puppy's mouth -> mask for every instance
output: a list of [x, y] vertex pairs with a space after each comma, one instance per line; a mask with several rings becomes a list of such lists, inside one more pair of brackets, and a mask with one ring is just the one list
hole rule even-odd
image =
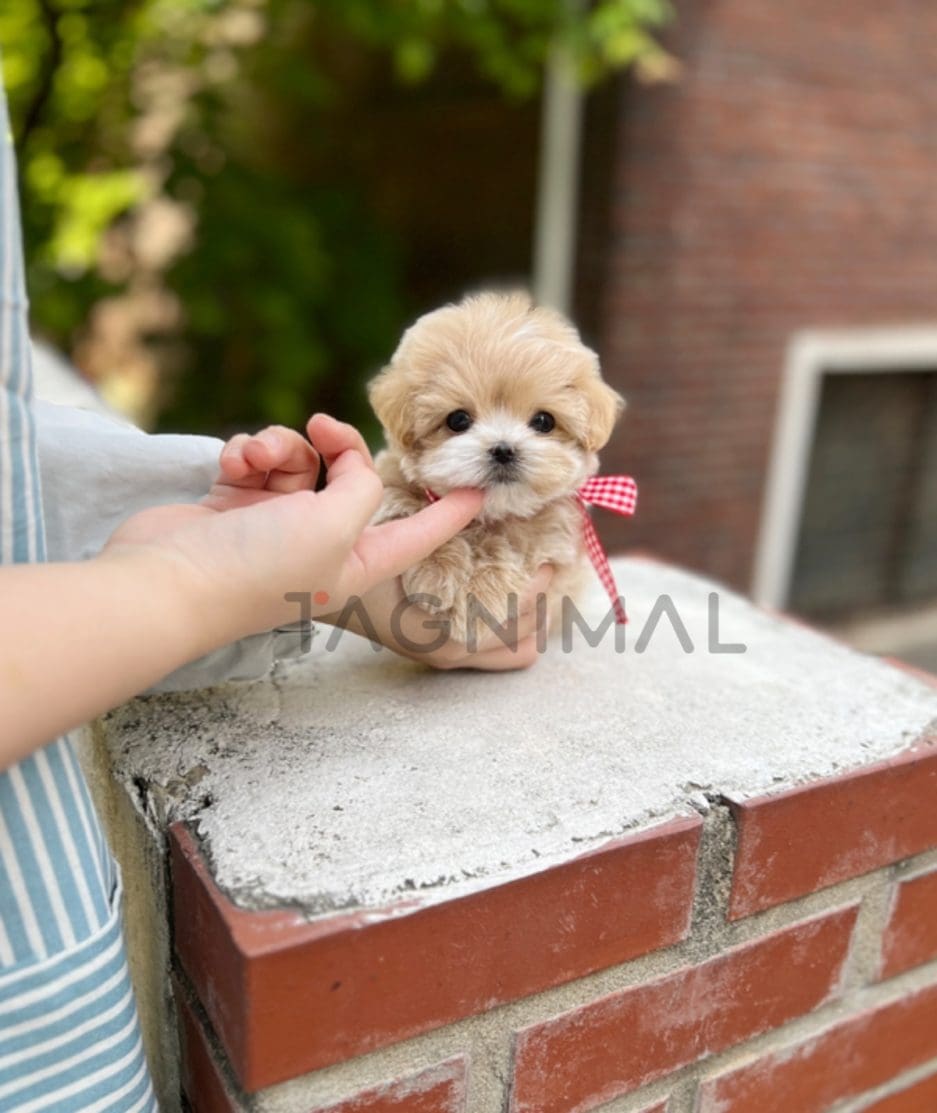
[[521, 471], [516, 465], [508, 466], [501, 465], [489, 468], [486, 486], [495, 486], [515, 484], [520, 482], [522, 478]]

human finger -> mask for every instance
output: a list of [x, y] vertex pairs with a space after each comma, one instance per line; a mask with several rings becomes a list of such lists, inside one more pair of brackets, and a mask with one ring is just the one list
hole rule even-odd
[[507, 654], [514, 660], [520, 650], [523, 660], [531, 645], [537, 646], [537, 622], [534, 616], [518, 617], [515, 627], [499, 632], [485, 628], [471, 638], [471, 646], [450, 638], [439, 644], [439, 634], [447, 630], [448, 625], [445, 617], [435, 614], [414, 602], [395, 612], [395, 619], [398, 625], [391, 644], [396, 651], [438, 669], [448, 670], [460, 668], [486, 668], [492, 663], [499, 667], [508, 660]]
[[349, 449], [358, 452], [368, 464], [372, 463], [371, 454], [360, 432], [352, 425], [339, 421], [327, 414], [321, 413], [312, 415], [306, 426], [309, 438], [321, 454], [327, 465], [331, 466], [332, 461]]
[[[267, 488], [284, 491], [300, 489], [304, 486], [314, 487], [319, 468], [319, 455], [307, 439], [297, 432], [282, 426], [271, 426], [248, 439], [241, 450], [246, 461], [256, 470], [268, 476]], [[296, 485], [295, 476], [301, 476], [306, 482]]]
[[503, 646], [483, 652], [467, 654], [461, 659], [454, 659], [441, 666], [446, 669], [465, 668], [481, 671], [509, 671], [530, 668], [538, 659], [538, 641], [536, 635], [531, 635], [518, 643], [516, 647]]
[[245, 478], [252, 471], [251, 466], [244, 457], [244, 447], [250, 441], [250, 436], [245, 433], [240, 433], [229, 439], [222, 448], [219, 460], [219, 467], [222, 474], [227, 481], [236, 483]]
[[398, 519], [365, 529], [356, 546], [356, 551], [366, 569], [369, 582], [374, 583], [396, 576], [426, 557], [455, 535], [476, 517], [484, 501], [483, 492], [473, 489], [461, 489], [452, 492], [410, 517]]
[[358, 540], [380, 505], [383, 495], [383, 485], [370, 463], [355, 450], [346, 450], [329, 465], [326, 486], [317, 495], [318, 502], [323, 511], [334, 514], [335, 518], [341, 525], [342, 533], [350, 543]]
[[538, 632], [541, 622], [546, 622], [546, 615], [541, 613], [535, 602], [527, 611], [519, 610], [513, 623], [509, 620], [502, 628], [494, 629], [485, 626], [475, 639], [475, 652], [482, 654], [504, 647], [514, 648]]

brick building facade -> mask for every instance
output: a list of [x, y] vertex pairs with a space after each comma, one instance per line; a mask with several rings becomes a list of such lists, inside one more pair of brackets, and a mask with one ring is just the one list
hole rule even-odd
[[[632, 471], [642, 484], [642, 507], [633, 524], [601, 523], [611, 545], [640, 545], [744, 589], [750, 587], [785, 351], [800, 330], [919, 325], [937, 321], [937, 9], [909, 2], [885, 6], [872, 1], [772, 4], [746, 0], [680, 4], [670, 43], [683, 68], [679, 82], [649, 87], [623, 80], [596, 95], [588, 108], [584, 158], [577, 317], [602, 354], [607, 376], [627, 394], [631, 410], [604, 461], [608, 470]], [[928, 465], [931, 489], [936, 461], [932, 449]], [[862, 490], [847, 494], [859, 506]]]

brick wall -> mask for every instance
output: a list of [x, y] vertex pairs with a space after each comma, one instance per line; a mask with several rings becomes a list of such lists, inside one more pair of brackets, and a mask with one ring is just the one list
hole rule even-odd
[[428, 907], [399, 905], [382, 913], [340, 912], [308, 922], [293, 910], [249, 911], [238, 908], [219, 890], [191, 830], [180, 824], [171, 831], [176, 1006], [179, 1014], [185, 1089], [195, 1113], [248, 1109], [303, 1113], [468, 1113], [475, 1110], [563, 1113], [603, 1108], [620, 1113], [803, 1113], [929, 1113], [937, 1102], [937, 737], [885, 762], [764, 797], [713, 800], [707, 812], [660, 824], [545, 871]]
[[[332, 647], [318, 634], [305, 658], [281, 663], [272, 679], [135, 700], [97, 725], [92, 783], [123, 868], [133, 971], [162, 1110], [176, 1113], [182, 1087], [195, 1113], [586, 1113], [737, 1113], [757, 1106], [792, 1113], [934, 1113], [937, 1047], [937, 680], [874, 660], [724, 592], [719, 596], [721, 640], [745, 645], [745, 653], [706, 652], [711, 584], [660, 562], [627, 558], [613, 562], [637, 631], [664, 594], [673, 601], [698, 647], [689, 653], [669, 628], [642, 651], [619, 651], [612, 639], [553, 646], [530, 671], [489, 675], [431, 671], [351, 637]], [[598, 582], [583, 609], [593, 629], [608, 606]]]
[[671, 46], [684, 65], [682, 81], [670, 87], [621, 86], [595, 97], [587, 133], [580, 267], [580, 317], [602, 353], [607, 372], [629, 398], [632, 409], [604, 463], [634, 473], [642, 483], [642, 511], [633, 524], [601, 523], [611, 544], [638, 544], [744, 587], [748, 587], [785, 344], [796, 329], [933, 322], [937, 315], [937, 208], [933, 201], [937, 162], [933, 123], [937, 109], [937, 7], [909, 2], [798, 0], [783, 5], [746, 0], [681, 3]]

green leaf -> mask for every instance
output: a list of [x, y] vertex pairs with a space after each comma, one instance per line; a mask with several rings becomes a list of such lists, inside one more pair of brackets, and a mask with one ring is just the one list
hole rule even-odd
[[116, 171], [106, 174], [73, 176], [62, 179], [58, 188], [60, 206], [48, 247], [49, 254], [55, 267], [66, 273], [80, 272], [90, 267], [95, 261], [101, 235], [117, 216], [123, 213], [142, 199], [146, 190], [145, 179], [136, 171]]
[[395, 51], [395, 60], [397, 72], [403, 80], [412, 83], [418, 82], [426, 78], [435, 66], [436, 56], [431, 44], [426, 39], [408, 38], [399, 44]]

